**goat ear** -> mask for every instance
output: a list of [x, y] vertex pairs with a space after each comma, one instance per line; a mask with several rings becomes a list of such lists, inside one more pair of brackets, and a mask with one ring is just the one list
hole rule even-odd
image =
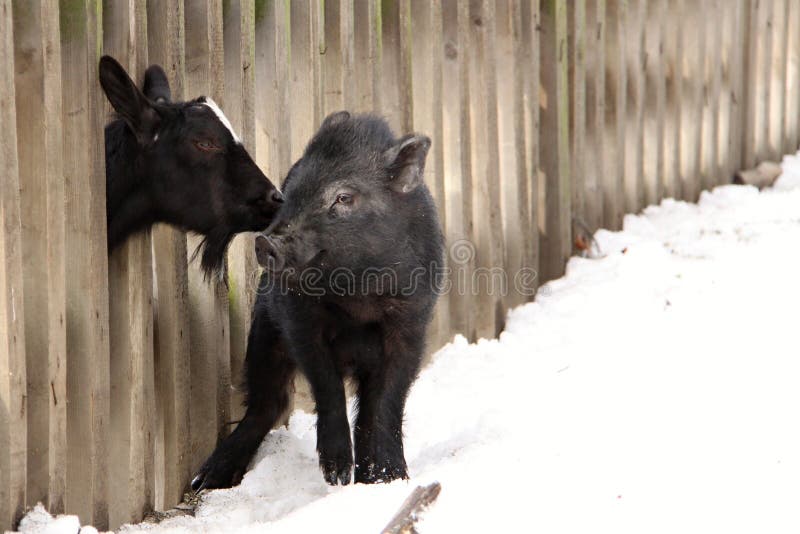
[[325, 118], [322, 124], [320, 129], [330, 127], [346, 121], [350, 119], [351, 115], [348, 111], [340, 111], [332, 113]]
[[100, 61], [99, 68], [99, 77], [100, 83], [109, 101], [114, 109], [132, 130], [140, 144], [145, 145], [151, 143], [160, 120], [159, 115], [148, 100], [136, 86], [122, 66], [110, 56], [103, 56]]
[[155, 64], [146, 69], [143, 90], [145, 96], [158, 104], [163, 103], [167, 103], [171, 101], [171, 92], [167, 76], [163, 69], [159, 65]]
[[426, 157], [432, 141], [426, 136], [412, 135], [403, 136], [394, 146], [384, 152], [383, 156], [386, 167], [390, 175], [389, 187], [393, 190], [400, 193], [409, 193], [422, 184]]

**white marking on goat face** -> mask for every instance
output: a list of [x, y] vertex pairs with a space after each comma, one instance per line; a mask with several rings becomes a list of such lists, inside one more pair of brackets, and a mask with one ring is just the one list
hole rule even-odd
[[242, 144], [240, 139], [235, 132], [230, 122], [223, 112], [215, 102], [210, 97], [206, 97], [204, 104], [212, 110], [223, 125], [228, 129], [232, 136], [234, 140], [237, 144]]

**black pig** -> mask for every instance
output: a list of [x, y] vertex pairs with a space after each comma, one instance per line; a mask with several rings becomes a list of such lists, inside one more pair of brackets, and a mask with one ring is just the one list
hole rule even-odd
[[247, 413], [233, 433], [219, 445], [192, 482], [193, 489], [228, 487], [238, 482], [265, 435], [287, 408], [293, 374], [298, 368], [310, 381], [318, 415], [317, 439], [320, 467], [328, 484], [349, 484], [354, 464], [343, 379], [351, 376], [358, 385], [359, 409], [354, 431], [355, 482], [372, 483], [408, 477], [402, 438], [402, 420], [407, 393], [418, 372], [423, 353], [426, 331], [436, 299], [435, 279], [443, 261], [443, 241], [435, 206], [423, 179], [425, 160], [431, 142], [426, 136], [408, 135], [397, 140], [384, 120], [371, 116], [351, 116], [347, 111], [329, 115], [283, 183], [285, 202], [266, 235], [257, 236], [256, 252], [265, 269], [254, 311], [246, 358], [248, 401]]

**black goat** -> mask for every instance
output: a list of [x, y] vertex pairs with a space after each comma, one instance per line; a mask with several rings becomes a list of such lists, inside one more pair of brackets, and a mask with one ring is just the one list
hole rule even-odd
[[207, 274], [222, 269], [226, 248], [237, 232], [263, 230], [269, 225], [283, 200], [281, 194], [254, 162], [234, 132], [228, 120], [212, 99], [204, 97], [185, 102], [172, 102], [168, 80], [162, 68], [157, 65], [150, 66], [145, 73], [144, 92], [140, 91], [120, 64], [110, 56], [103, 56], [99, 65], [99, 82], [119, 118], [107, 124], [105, 131], [107, 194], [108, 247], [110, 252], [133, 233], [149, 229], [154, 223], [163, 222], [203, 235], [201, 266]]

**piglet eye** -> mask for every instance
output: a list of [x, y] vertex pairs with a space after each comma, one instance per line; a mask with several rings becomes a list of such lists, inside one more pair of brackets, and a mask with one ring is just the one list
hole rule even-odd
[[348, 193], [340, 193], [336, 198], [336, 203], [348, 205], [353, 203], [353, 195]]

